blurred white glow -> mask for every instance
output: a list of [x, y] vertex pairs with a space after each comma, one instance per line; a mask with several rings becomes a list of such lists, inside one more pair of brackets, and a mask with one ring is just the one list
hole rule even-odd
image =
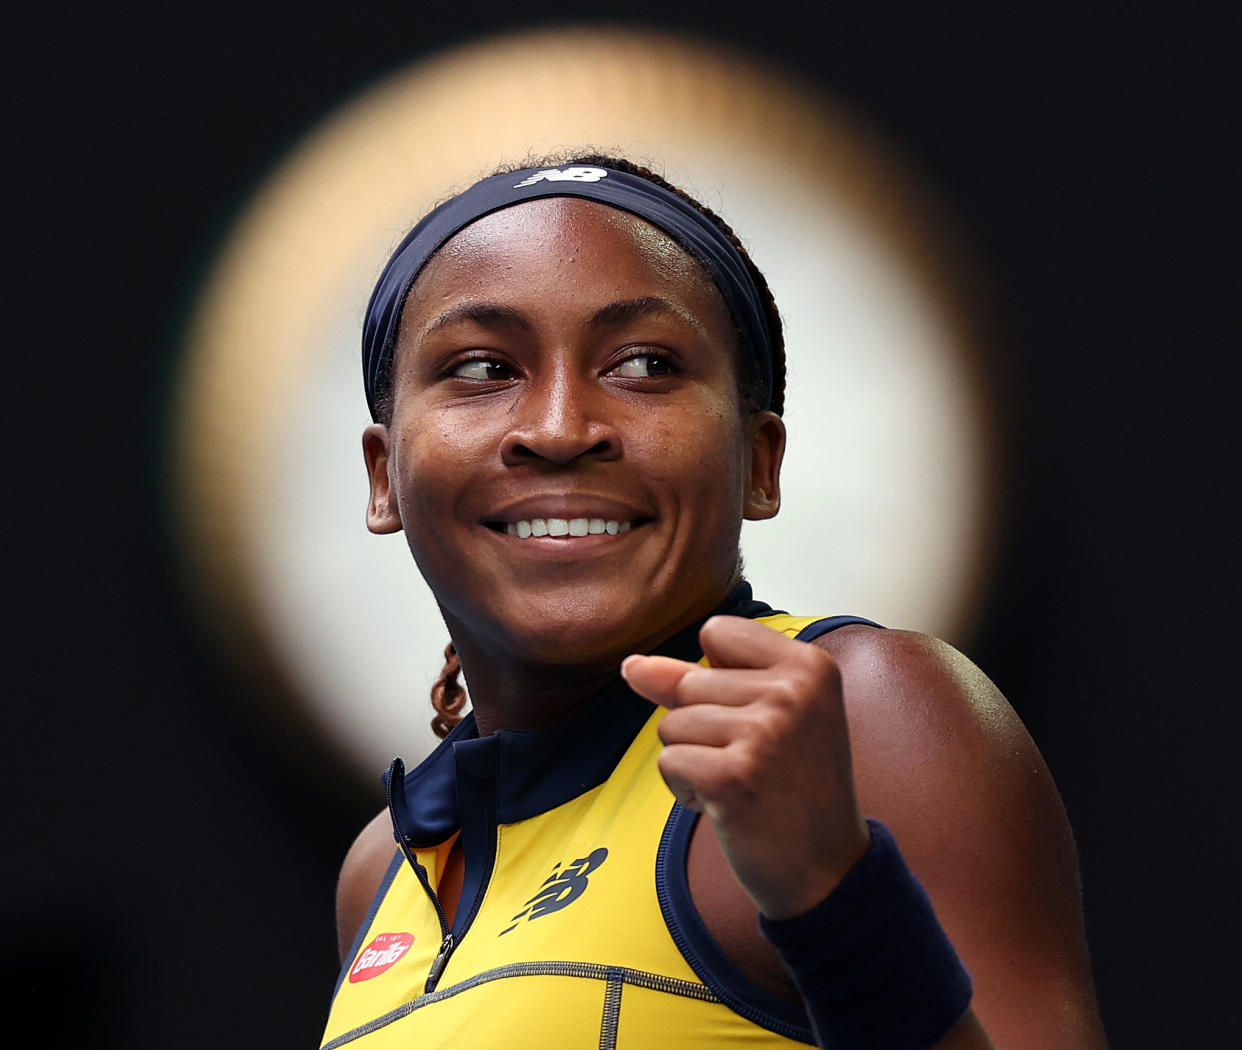
[[228, 647], [245, 633], [286, 678], [309, 718], [350, 763], [375, 771], [397, 752], [414, 761], [430, 747], [428, 688], [440, 669], [447, 633], [401, 537], [372, 537], [363, 527], [366, 487], [359, 437], [368, 419], [361, 389], [358, 340], [365, 300], [388, 252], [420, 211], [498, 163], [553, 148], [595, 143], [658, 162], [668, 177], [725, 214], [768, 277], [787, 323], [790, 369], [784, 509], [776, 521], [746, 525], [743, 537], [747, 574], [760, 598], [799, 614], [850, 612], [951, 637], [966, 628], [987, 556], [988, 457], [963, 313], [968, 307], [933, 263], [954, 254], [885, 150], [835, 110], [735, 55], [657, 35], [561, 32], [493, 41], [439, 57], [372, 89], [326, 122], [259, 191], [224, 249], [189, 336], [178, 441], [187, 557], [199, 568], [205, 607]]

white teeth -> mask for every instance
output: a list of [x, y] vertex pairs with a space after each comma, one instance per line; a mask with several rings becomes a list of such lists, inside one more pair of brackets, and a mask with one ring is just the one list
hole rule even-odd
[[583, 517], [570, 519], [550, 518], [537, 518], [505, 524], [505, 533], [522, 539], [547, 536], [558, 537], [568, 536], [575, 537], [604, 534], [615, 535], [632, 529], [632, 522]]

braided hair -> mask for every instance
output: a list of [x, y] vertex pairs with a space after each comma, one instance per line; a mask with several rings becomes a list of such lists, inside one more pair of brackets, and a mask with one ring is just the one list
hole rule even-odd
[[466, 704], [467, 695], [464, 687], [458, 682], [461, 666], [454, 644], [450, 641], [444, 651], [445, 665], [431, 690], [432, 705], [436, 712], [431, 721], [431, 727], [437, 736], [442, 739], [463, 719], [462, 710]]
[[[772, 388], [770, 409], [779, 415], [783, 413], [786, 376], [786, 361], [781, 317], [766, 279], [753, 262], [736, 234], [726, 222], [706, 206], [650, 169], [625, 159], [596, 153], [547, 156], [500, 168], [490, 174], [496, 175], [527, 168], [573, 165], [603, 167], [640, 177], [678, 196], [710, 220], [734, 245], [761, 296], [771, 336], [772, 360]], [[430, 724], [437, 737], [444, 738], [462, 719], [467, 697], [465, 687], [458, 681], [462, 666], [451, 640], [445, 649], [445, 664], [431, 690], [431, 700], [435, 713]], [[756, 362], [742, 351], [740, 333], [735, 348], [739, 401], [744, 412], [749, 414], [763, 409], [763, 385]], [[390, 423], [392, 404], [392, 368], [387, 366], [377, 379], [377, 402], [382, 422]]]

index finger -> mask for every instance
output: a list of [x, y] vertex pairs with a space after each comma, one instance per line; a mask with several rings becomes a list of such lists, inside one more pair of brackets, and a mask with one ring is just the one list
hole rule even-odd
[[699, 664], [664, 656], [635, 654], [624, 658], [620, 667], [622, 677], [635, 692], [653, 702], [668, 708], [679, 706], [677, 691], [682, 680], [691, 670], [702, 669]]
[[636, 654], [626, 658], [622, 665], [622, 675], [634, 691], [666, 708], [705, 704], [736, 707], [750, 703], [772, 683], [773, 675], [769, 669], [709, 667], [658, 655], [649, 656]]

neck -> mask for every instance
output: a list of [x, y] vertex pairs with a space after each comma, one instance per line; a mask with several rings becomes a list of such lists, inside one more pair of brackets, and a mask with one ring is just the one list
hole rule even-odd
[[494, 648], [477, 646], [473, 639], [464, 638], [457, 646], [469, 690], [470, 701], [480, 736], [487, 736], [504, 729], [543, 730], [557, 724], [608, 685], [619, 673], [619, 659], [595, 666], [556, 666], [520, 660], [498, 660]]
[[505, 729], [541, 731], [559, 723], [616, 679], [621, 661], [632, 653], [650, 653], [682, 631], [705, 619], [725, 600], [729, 588], [648, 637], [594, 658], [571, 662], [532, 657], [528, 648], [513, 643], [507, 636], [478, 632], [442, 609], [464, 672], [479, 735], [484, 737]]

